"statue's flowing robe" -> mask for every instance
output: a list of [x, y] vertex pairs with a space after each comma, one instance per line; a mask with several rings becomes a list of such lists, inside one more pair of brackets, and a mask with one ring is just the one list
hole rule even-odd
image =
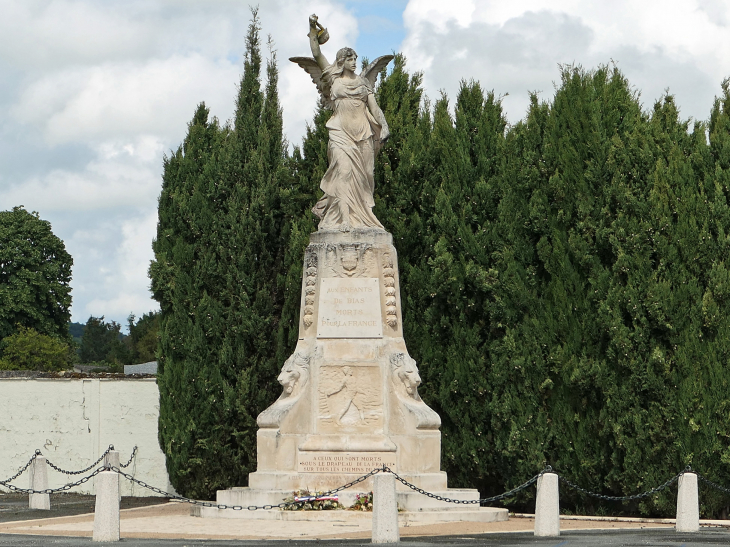
[[384, 228], [372, 212], [374, 187], [374, 164], [375, 152], [374, 141], [379, 141], [381, 127], [367, 108], [368, 95], [373, 92], [368, 81], [360, 76], [352, 78], [335, 77], [331, 87], [331, 99], [334, 105], [334, 113], [326, 125], [329, 132], [328, 154], [329, 166], [319, 186], [325, 193], [312, 210], [321, 220], [319, 225], [320, 229], [336, 229], [346, 220], [341, 212], [345, 206], [349, 212], [349, 223], [354, 228]]

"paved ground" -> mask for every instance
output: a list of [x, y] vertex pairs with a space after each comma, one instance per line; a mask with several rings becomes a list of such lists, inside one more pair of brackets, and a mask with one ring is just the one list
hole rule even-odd
[[[450, 536], [406, 538], [399, 544], [403, 547], [485, 546], [496, 547], [590, 547], [594, 546], [607, 547], [661, 546], [684, 547], [723, 545], [730, 543], [730, 533], [725, 530], [703, 530], [696, 534], [678, 534], [670, 530], [614, 531], [566, 531], [558, 538], [536, 538], [529, 533], [495, 534], [476, 536]], [[245, 547], [265, 544], [271, 546], [272, 541], [256, 540], [244, 541], [202, 540], [123, 539], [118, 543], [92, 543], [90, 538], [70, 538], [6, 535], [0, 534], [0, 546], [25, 547], [54, 546], [63, 547], [116, 545], [122, 547]], [[333, 545], [358, 546], [372, 545], [368, 539], [357, 540], [333, 539], [317, 541], [317, 545]], [[289, 547], [312, 547], [315, 542], [308, 540], [295, 540], [280, 543]]]
[[[325, 545], [370, 545], [371, 521], [366, 514], [344, 515], [333, 512], [333, 518], [320, 522], [231, 519], [202, 519], [189, 516], [189, 505], [178, 503], [166, 503], [160, 505], [135, 507], [121, 511], [122, 541], [113, 545], [132, 547], [208, 547], [219, 546], [234, 547], [267, 544], [310, 547], [315, 543]], [[720, 526], [706, 526], [698, 534], [677, 534], [671, 521], [648, 521], [644, 519], [609, 520], [604, 518], [566, 517], [561, 519], [562, 535], [558, 538], [535, 538], [533, 534], [534, 520], [528, 517], [511, 517], [509, 521], [493, 523], [445, 523], [402, 527], [400, 531], [403, 547], [454, 546], [505, 546], [575, 547], [606, 546], [610, 547], [655, 546], [690, 547], [704, 545], [730, 545], [730, 528]], [[106, 545], [90, 542], [94, 515], [87, 512], [94, 498], [81, 496], [55, 497], [52, 501], [52, 511], [28, 511], [27, 498], [14, 500], [0, 495], [0, 547], [16, 547]], [[166, 500], [148, 498], [135, 503], [149, 504]], [[713, 522], [717, 525], [730, 524], [726, 522]]]
[[[0, 523], [15, 521], [51, 518], [56, 517], [78, 515], [94, 512], [95, 496], [72, 493], [64, 493], [52, 494], [51, 511], [32, 510], [28, 508], [28, 494], [0, 493]], [[164, 498], [146, 497], [122, 497], [121, 509], [126, 509], [160, 504], [168, 500]]]

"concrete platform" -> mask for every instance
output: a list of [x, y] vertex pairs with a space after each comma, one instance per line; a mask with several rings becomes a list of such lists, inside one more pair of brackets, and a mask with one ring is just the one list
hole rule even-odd
[[[165, 504], [121, 511], [121, 535], [122, 539], [145, 538], [191, 540], [275, 540], [369, 540], [372, 526], [371, 513], [356, 513], [352, 516], [343, 515], [347, 511], [326, 511], [328, 520], [289, 520], [197, 518], [190, 516], [190, 507], [183, 503], [173, 502]], [[517, 517], [513, 515], [507, 520], [492, 522], [458, 522], [427, 524], [410, 521], [400, 524], [400, 538], [416, 537], [471, 536], [518, 533], [531, 541], [535, 521], [530, 514]], [[8, 534], [44, 536], [91, 537], [93, 525], [93, 513], [83, 515], [0, 523], [0, 540]], [[561, 533], [576, 530], [636, 531], [654, 529], [673, 533], [673, 519], [627, 519], [600, 517], [561, 517]], [[701, 521], [702, 526], [729, 526], [730, 521]], [[556, 540], [551, 546], [564, 540]], [[727, 540], [730, 536], [722, 536]]]
[[[240, 511], [210, 507], [191, 506], [190, 512], [191, 516], [209, 518], [229, 519], [268, 520], [295, 522], [327, 522], [335, 519], [339, 522], [358, 525], [372, 520], [372, 512], [340, 510], [314, 511], [283, 511], [278, 509], [249, 511], [245, 509]], [[474, 508], [470, 510], [450, 511], [446, 510], [402, 511], [398, 513], [399, 526], [408, 526], [414, 524], [433, 524], [463, 522], [480, 522], [485, 523], [507, 521], [509, 517], [508, 510], [499, 508]]]

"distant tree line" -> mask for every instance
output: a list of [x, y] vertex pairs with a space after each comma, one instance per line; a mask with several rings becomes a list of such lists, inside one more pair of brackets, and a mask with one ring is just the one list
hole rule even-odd
[[148, 312], [138, 319], [132, 313], [128, 318], [128, 335], [123, 335], [121, 331], [122, 326], [114, 321], [106, 322], [104, 316], [98, 317], [90, 316], [83, 328], [78, 345], [78, 359], [81, 364], [96, 364], [101, 368], [105, 367], [114, 372], [123, 372], [123, 365], [128, 365], [154, 361], [158, 341], [159, 319], [159, 312]]
[[[730, 86], [726, 80], [706, 122], [683, 121], [671, 94], [663, 97], [646, 113], [636, 92], [616, 67], [563, 67], [554, 99], [533, 95], [524, 121], [508, 126], [499, 99], [475, 82], [463, 82], [453, 106], [444, 95], [432, 104], [423, 97], [420, 74], [408, 74], [404, 57], [400, 56], [375, 91], [393, 133], [376, 162], [376, 214], [393, 236], [398, 251], [406, 342], [422, 373], [421, 397], [442, 417], [442, 468], [449, 473], [450, 486], [477, 487], [486, 497], [516, 486], [549, 464], [582, 486], [614, 496], [637, 493], [662, 483], [689, 464], [720, 484], [730, 485]], [[282, 131], [275, 56], [268, 59], [264, 88], [257, 19], [249, 27], [243, 75], [232, 122], [221, 126], [202, 103], [195, 111], [183, 144], [165, 160], [154, 262], [150, 270], [155, 298], [160, 302], [161, 441], [173, 485], [184, 495], [209, 498], [217, 489], [243, 485], [255, 467], [256, 415], [278, 397], [277, 371], [296, 344], [303, 250], [316, 226], [309, 210], [319, 196], [318, 184], [327, 166], [327, 111], [319, 107], [302, 143], [290, 156]], [[641, 501], [601, 505], [603, 511], [666, 516], [674, 511], [674, 493], [667, 491]], [[560, 501], [573, 510], [596, 512], [595, 501], [566, 490]], [[710, 490], [701, 494], [703, 516], [719, 515], [728, 503]], [[530, 493], [513, 501], [513, 507], [529, 507]]]

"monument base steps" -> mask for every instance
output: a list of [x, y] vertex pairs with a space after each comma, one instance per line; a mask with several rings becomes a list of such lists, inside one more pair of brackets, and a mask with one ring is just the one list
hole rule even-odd
[[[310, 492], [327, 491], [337, 486], [343, 485], [358, 478], [360, 475], [340, 474], [322, 474], [308, 473], [304, 474], [296, 473], [258, 471], [249, 475], [249, 487], [254, 490], [266, 490], [289, 491], [284, 497], [290, 496], [292, 492], [299, 490], [309, 490]], [[399, 474], [405, 480], [429, 492], [447, 490], [447, 475], [443, 472], [435, 472], [437, 473]], [[369, 492], [373, 490], [372, 477], [357, 484], [357, 491]], [[232, 488], [218, 492], [222, 493], [238, 490], [241, 488]], [[399, 489], [406, 489], [406, 487], [399, 484]], [[280, 503], [283, 498], [275, 502]]]
[[[363, 511], [330, 510], [322, 511], [283, 511], [279, 509], [248, 511], [244, 508], [242, 511], [224, 510], [213, 507], [204, 507], [191, 505], [191, 516], [210, 518], [235, 518], [253, 520], [310, 521], [355, 522], [372, 519], [372, 513]], [[398, 516], [399, 526], [420, 525], [454, 522], [495, 522], [508, 520], [508, 510], [501, 508], [492, 508], [488, 507], [464, 509], [463, 505], [456, 510], [426, 509], [418, 511], [399, 511]], [[398, 506], [402, 507], [402, 498], [399, 492], [398, 496]]]
[[[220, 510], [226, 513], [233, 513], [233, 518], [244, 513], [258, 513], [259, 511], [247, 511], [246, 507], [251, 506], [276, 505], [292, 495], [292, 490], [259, 489], [244, 487], [218, 491], [216, 497], [216, 503], [232, 506], [244, 506], [244, 511]], [[423, 495], [409, 489], [405, 491], [400, 483], [396, 493], [399, 509], [406, 511], [427, 511], [434, 510], [450, 512], [461, 512], [473, 510], [476, 504], [463, 505], [439, 501]], [[438, 491], [433, 491], [433, 494], [453, 499], [470, 500], [479, 500], [479, 492], [474, 489], [446, 489]], [[338, 493], [340, 503], [346, 507], [351, 506], [355, 502], [357, 494], [363, 494], [371, 491], [372, 487], [365, 489], [360, 482], [356, 488], [349, 489]]]

